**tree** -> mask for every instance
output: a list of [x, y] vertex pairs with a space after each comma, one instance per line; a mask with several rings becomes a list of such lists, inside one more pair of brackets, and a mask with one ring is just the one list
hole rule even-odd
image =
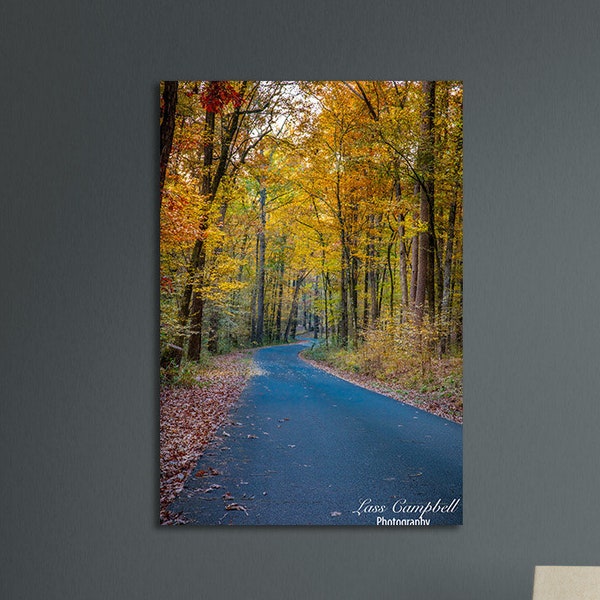
[[419, 176], [419, 219], [423, 224], [427, 224], [427, 230], [421, 231], [418, 237], [418, 248], [416, 269], [417, 273], [415, 300], [415, 315], [417, 324], [422, 323], [425, 306], [426, 292], [429, 292], [430, 304], [430, 311], [432, 319], [435, 305], [433, 282], [433, 272], [432, 265], [434, 234], [433, 218], [434, 212], [434, 180], [433, 175], [434, 153], [434, 137], [435, 81], [424, 81], [422, 86], [424, 101], [421, 124], [421, 137], [419, 145], [418, 162]]
[[236, 346], [259, 345], [291, 338], [303, 329], [351, 352], [369, 345], [376, 332], [392, 335], [393, 344], [409, 344], [414, 327], [422, 329], [443, 354], [460, 343], [462, 288], [462, 86], [457, 82], [348, 82], [177, 82], [175, 111], [167, 110], [167, 84], [163, 85], [161, 99], [161, 174], [167, 139], [167, 112], [174, 114], [169, 155], [162, 185], [161, 224], [161, 350], [168, 359], [198, 361], [203, 348], [214, 354]]
[[163, 85], [163, 91], [161, 99], [160, 141], [160, 175], [159, 179], [161, 199], [168, 164], [171, 152], [175, 125], [178, 85], [178, 81], [165, 81]]
[[[240, 111], [244, 98], [247, 82], [242, 82], [239, 91], [229, 82], [208, 82], [200, 93], [200, 98], [205, 110], [205, 128], [202, 146], [202, 175], [200, 192], [205, 200], [206, 211], [201, 215], [198, 226], [198, 233], [189, 269], [189, 280], [183, 293], [180, 316], [182, 324], [190, 318], [190, 334], [188, 344], [188, 359], [198, 360], [201, 352], [204, 302], [203, 290], [205, 258], [205, 244], [206, 234], [209, 224], [209, 214], [229, 162], [231, 143], [239, 127]], [[222, 131], [219, 158], [213, 174], [215, 122], [218, 113], [221, 117], [221, 127]], [[223, 111], [231, 103], [233, 110], [227, 121], [223, 124]]]

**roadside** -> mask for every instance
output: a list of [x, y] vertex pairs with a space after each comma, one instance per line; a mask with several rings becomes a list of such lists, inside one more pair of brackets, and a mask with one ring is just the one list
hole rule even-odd
[[[259, 348], [253, 355], [256, 375], [248, 382], [230, 417], [225, 420], [185, 481], [182, 491], [168, 508], [179, 523], [191, 525], [281, 525], [376, 526], [376, 515], [358, 509], [365, 498], [390, 502], [418, 504], [462, 498], [462, 426], [329, 375], [300, 359], [298, 344]], [[462, 520], [462, 507], [455, 512], [440, 513], [432, 525], [458, 525]]]
[[[420, 409], [460, 424], [463, 422], [463, 410], [462, 385], [448, 389], [439, 384], [433, 390], [423, 386], [419, 389], [407, 388], [405, 384], [393, 375], [387, 375], [384, 381], [372, 375], [347, 370], [333, 364], [324, 357], [317, 360], [310, 356], [311, 350], [304, 350], [299, 355], [302, 359], [314, 366], [333, 375], [367, 389], [387, 396]], [[439, 365], [442, 370], [444, 365]]]
[[201, 370], [191, 383], [184, 385], [161, 384], [160, 395], [160, 524], [174, 524], [179, 522], [177, 515], [170, 514], [167, 507], [181, 491], [186, 480], [206, 446], [210, 442], [219, 426], [225, 422], [232, 407], [238, 399], [253, 371], [251, 351], [242, 351], [212, 358], [209, 365]]

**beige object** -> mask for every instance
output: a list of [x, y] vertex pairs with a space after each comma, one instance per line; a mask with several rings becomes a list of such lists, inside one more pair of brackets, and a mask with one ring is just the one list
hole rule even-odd
[[579, 566], [575, 567], [569, 566], [536, 566], [535, 570], [533, 600], [600, 600], [600, 566]]

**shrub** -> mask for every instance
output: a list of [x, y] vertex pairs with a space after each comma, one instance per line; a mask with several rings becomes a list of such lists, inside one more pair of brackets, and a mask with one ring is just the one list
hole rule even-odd
[[427, 321], [419, 327], [406, 323], [379, 329], [371, 329], [364, 332], [361, 344], [355, 349], [344, 349], [322, 344], [316, 345], [304, 354], [309, 358], [325, 362], [334, 367], [350, 372], [359, 373], [388, 382], [401, 389], [425, 392], [446, 392], [451, 395], [462, 395], [462, 357], [460, 352], [440, 357], [439, 352], [442, 332]]
[[200, 360], [197, 362], [183, 360], [179, 366], [173, 363], [165, 367], [161, 367], [160, 375], [161, 377], [161, 384], [167, 384], [178, 387], [184, 387], [201, 386], [203, 385], [201, 380], [202, 374], [211, 364], [211, 356], [204, 352], [200, 356]]

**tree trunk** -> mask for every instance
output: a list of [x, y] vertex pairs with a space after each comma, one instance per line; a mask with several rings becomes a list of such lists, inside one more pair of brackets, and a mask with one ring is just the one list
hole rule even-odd
[[[420, 238], [417, 232], [413, 237], [411, 243], [411, 275], [410, 298], [410, 311], [414, 316], [415, 310], [419, 266], [419, 246]], [[417, 198], [419, 197], [420, 186], [417, 182], [414, 187], [414, 193]], [[419, 213], [418, 208], [414, 212], [413, 218], [416, 223], [419, 219]]]
[[[254, 284], [252, 287], [251, 308], [251, 330], [250, 339], [253, 344], [256, 340], [257, 308], [257, 294], [258, 290], [256, 277]], [[258, 273], [258, 264], [259, 246], [259, 242], [258, 237], [256, 237], [255, 246], [255, 272]]]
[[387, 246], [387, 267], [389, 271], [390, 275], [390, 290], [389, 301], [390, 317], [393, 321], [395, 311], [394, 302], [395, 289], [394, 270], [392, 267], [392, 252], [393, 242], [389, 242]]
[[353, 347], [356, 348], [358, 344], [358, 289], [358, 259], [354, 256], [352, 256], [350, 262], [350, 285], [349, 289], [350, 301], [350, 308], [351, 326]]
[[433, 262], [432, 257], [433, 246], [430, 231], [430, 226], [433, 215], [433, 159], [434, 133], [435, 81], [424, 81], [422, 87], [425, 98], [425, 105], [421, 117], [421, 137], [419, 149], [418, 164], [421, 175], [421, 180], [419, 188], [419, 221], [428, 224], [428, 230], [419, 233], [418, 267], [417, 286], [415, 298], [415, 315], [417, 323], [421, 324], [424, 314], [426, 295], [429, 287], [430, 311], [434, 305], [434, 294], [432, 289], [433, 277], [431, 266]]
[[[208, 227], [208, 218], [205, 214], [201, 220], [199, 235], [195, 246], [196, 264], [192, 264], [196, 275], [194, 285], [190, 315], [190, 336], [188, 350], [188, 359], [195, 361], [199, 360], [202, 341], [202, 323], [204, 300], [202, 291], [205, 256], [204, 238]], [[215, 113], [207, 110], [206, 114], [203, 150], [203, 167], [201, 193], [205, 198], [211, 197], [212, 185], [212, 178], [211, 169], [213, 161], [215, 121]]]
[[289, 315], [287, 321], [284, 336], [284, 340], [286, 343], [288, 342], [293, 320], [297, 309], [297, 298], [299, 290], [300, 284], [299, 278], [293, 281], [294, 288], [293, 297]]
[[295, 307], [295, 308], [292, 312], [293, 317], [292, 318], [290, 333], [292, 339], [296, 339], [298, 323], [299, 306], [299, 302], [296, 302]]
[[319, 296], [319, 276], [317, 275], [314, 282], [314, 289], [313, 312], [313, 335], [314, 339], [318, 339], [319, 335], [320, 325], [320, 318], [319, 313], [316, 307]]
[[363, 307], [363, 321], [362, 326], [363, 330], [367, 330], [369, 325], [369, 261], [368, 248], [367, 250], [367, 255], [365, 263], [364, 280]]
[[160, 188], [159, 186], [161, 201], [168, 163], [171, 152], [175, 123], [178, 87], [178, 81], [164, 81], [161, 110], [160, 135]]
[[376, 224], [374, 215], [369, 215], [369, 229], [367, 233], [367, 239], [365, 269], [365, 294], [364, 303], [363, 328], [375, 326], [379, 316], [379, 306], [377, 298], [377, 276], [375, 268], [375, 247], [373, 241], [373, 231], [378, 223]]
[[[230, 147], [239, 124], [241, 102], [234, 111], [222, 137], [220, 154], [215, 173], [213, 178], [212, 173], [214, 147], [215, 113], [207, 109], [206, 114], [203, 148], [203, 169], [201, 189], [201, 193], [206, 200], [207, 207], [210, 208], [216, 197], [221, 180], [225, 174], [229, 158]], [[200, 245], [197, 264], [191, 266], [194, 271], [196, 282], [192, 299], [192, 306], [190, 312], [190, 338], [188, 348], [188, 359], [198, 361], [202, 342], [202, 322], [204, 302], [202, 287], [204, 276], [205, 253], [204, 240], [208, 226], [208, 210], [201, 217], [198, 238], [196, 242], [196, 246]], [[243, 81], [240, 92], [240, 96], [244, 95], [248, 83]], [[214, 339], [211, 345], [215, 345]]]
[[346, 347], [348, 343], [349, 320], [348, 307], [348, 278], [349, 274], [348, 257], [348, 251], [346, 244], [344, 231], [342, 229], [341, 238], [342, 245], [341, 252], [340, 285], [340, 316], [338, 341], [340, 346]]
[[205, 257], [205, 252], [204, 245], [201, 246], [201, 260], [198, 265], [192, 298], [190, 312], [190, 335], [188, 345], [188, 359], [194, 361], [198, 361], [200, 356], [202, 341], [202, 324], [204, 308], [204, 297], [202, 292]]
[[404, 238], [405, 232], [405, 214], [400, 215], [399, 235], [400, 239], [399, 250], [400, 274], [401, 296], [401, 322], [405, 320], [409, 309], [409, 303], [407, 279], [407, 251]]
[[[415, 308], [415, 316], [416, 322], [420, 324], [423, 319], [427, 286], [427, 282], [429, 250], [429, 236], [428, 232], [420, 232], [418, 235], [418, 254], [417, 259], [418, 263], [416, 287], [414, 306]], [[420, 208], [419, 217], [421, 221], [425, 222], [429, 219], [428, 207], [428, 203], [426, 199], [420, 198]]]
[[[213, 354], [217, 354], [219, 350], [219, 333], [220, 313], [219, 306], [213, 305], [210, 313], [209, 330], [207, 345], [208, 350]], [[228, 200], [224, 200], [220, 207], [219, 221], [217, 226], [220, 232], [223, 230], [225, 223], [225, 219], [228, 207]], [[223, 242], [222, 238], [217, 244], [213, 252], [213, 260], [216, 265], [223, 250]]]
[[280, 341], [281, 339], [282, 310], [284, 277], [284, 268], [285, 268], [283, 260], [282, 260], [279, 267], [279, 277], [277, 297], [277, 307], [275, 321], [275, 341]]
[[[379, 319], [380, 305], [378, 298], [378, 277], [372, 261], [369, 271], [369, 280], [370, 302], [370, 323], [372, 327], [375, 327], [378, 320]], [[372, 252], [374, 255], [374, 250], [372, 247]]]
[[265, 238], [266, 218], [265, 211], [266, 189], [262, 186], [259, 193], [260, 224], [258, 235], [257, 288], [257, 312], [255, 338], [255, 342], [259, 345], [263, 345], [264, 321], [264, 305], [265, 283], [265, 258], [266, 242]]
[[455, 200], [450, 207], [448, 218], [448, 235], [445, 252], [444, 270], [443, 277], [443, 286], [441, 310], [441, 315], [444, 326], [444, 335], [442, 339], [442, 351], [444, 354], [447, 350], [447, 344], [449, 337], [449, 314], [451, 294], [451, 283], [452, 263], [454, 236], [457, 204]]
[[376, 271], [375, 276], [374, 286], [376, 291], [377, 301], [376, 308], [377, 306], [377, 313], [376, 317], [374, 321], [376, 324], [378, 322], [381, 314], [383, 299], [385, 284], [387, 273], [387, 264], [381, 273]]
[[210, 310], [209, 329], [207, 343], [207, 349], [212, 354], [217, 354], [219, 351], [219, 334], [220, 312], [217, 306], [213, 305]]
[[328, 300], [329, 292], [329, 272], [324, 271], [323, 275], [324, 291], [324, 309], [325, 331], [325, 339], [326, 347], [329, 347], [329, 336], [330, 332], [329, 321], [329, 298]]
[[416, 291], [417, 287], [418, 271], [419, 243], [419, 236], [417, 235], [413, 236], [411, 243], [411, 274], [410, 297], [410, 311], [414, 314], [415, 307]]

